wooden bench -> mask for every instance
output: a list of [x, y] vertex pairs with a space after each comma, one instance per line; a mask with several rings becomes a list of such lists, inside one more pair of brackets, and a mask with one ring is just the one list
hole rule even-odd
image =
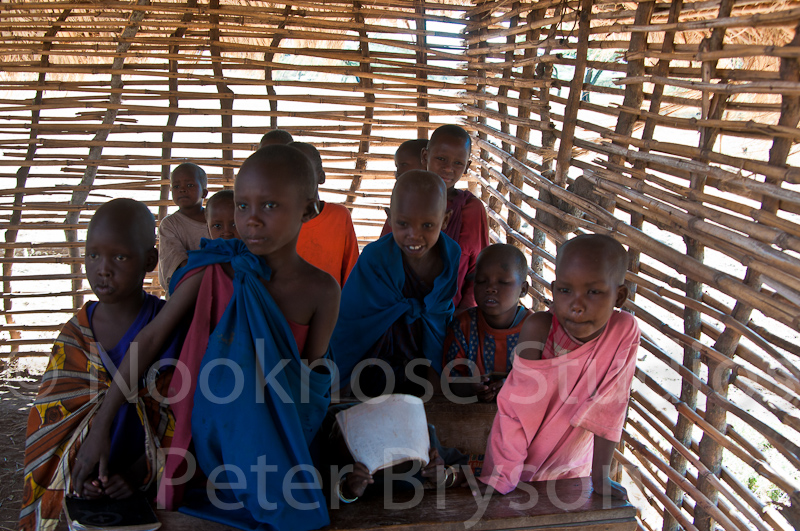
[[[483, 512], [479, 513], [478, 501], [468, 488], [455, 488], [439, 493], [435, 490], [427, 490], [419, 503], [409, 509], [393, 510], [386, 507], [383, 496], [372, 496], [330, 511], [331, 525], [323, 529], [342, 531], [391, 529], [409, 531], [515, 530], [520, 529], [542, 531], [580, 527], [580, 531], [632, 531], [636, 529], [636, 509], [628, 503], [616, 500], [605, 500], [591, 492], [588, 479], [556, 480], [549, 490], [544, 482], [527, 484], [537, 492], [538, 501], [534, 504], [530, 493], [520, 488], [505, 496], [496, 495], [490, 499]], [[214, 522], [199, 519], [177, 512], [158, 511], [163, 531], [226, 531], [234, 529]], [[398, 503], [412, 500], [412, 493], [396, 494], [392, 501]]]

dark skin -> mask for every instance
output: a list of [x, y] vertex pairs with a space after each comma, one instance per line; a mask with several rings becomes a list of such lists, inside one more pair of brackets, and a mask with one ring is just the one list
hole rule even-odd
[[[297, 255], [295, 246], [300, 227], [313, 213], [314, 196], [308, 197], [302, 187], [293, 183], [296, 168], [277, 166], [254, 155], [243, 164], [237, 177], [234, 192], [237, 205], [235, 219], [242, 239], [251, 251], [263, 258], [272, 271], [271, 279], [262, 281], [287, 320], [310, 327], [301, 357], [311, 362], [324, 356], [338, 316], [340, 289], [337, 282], [329, 275], [313, 267]], [[205, 271], [183, 281], [156, 317], [133, 340], [139, 344], [139, 355], [135, 363], [127, 353], [119, 368], [119, 373], [127, 382], [132, 374], [139, 379], [151, 364], [171, 332], [195, 305]], [[122, 389], [114, 382], [100, 407], [89, 432], [79, 451], [72, 473], [72, 483], [78, 495], [82, 495], [84, 482], [93, 469], [98, 465], [101, 479], [108, 476], [109, 437], [111, 421], [126, 398]], [[223, 268], [231, 275], [230, 268]]]
[[[591, 242], [572, 245], [558, 257], [556, 277], [552, 285], [553, 299], [553, 310], [558, 320], [576, 339], [586, 342], [596, 338], [602, 333], [614, 308], [623, 306], [628, 296], [628, 289], [622, 282], [624, 272], [620, 275], [620, 260], [624, 260], [624, 256], [614, 256], [615, 249]], [[594, 442], [591, 474], [594, 491], [602, 495], [627, 500], [626, 488], [608, 477], [608, 472], [617, 442], [594, 435]], [[551, 327], [552, 315], [547, 312], [537, 312], [526, 321], [520, 333], [519, 343], [534, 342], [544, 345]], [[542, 352], [541, 348], [528, 348], [517, 353], [522, 359], [541, 360]]]
[[[129, 203], [117, 203], [100, 208], [92, 221], [86, 242], [85, 263], [88, 280], [98, 299], [92, 318], [92, 328], [96, 339], [106, 351], [113, 349], [126, 333], [137, 317], [144, 301], [142, 283], [147, 272], [152, 271], [157, 264], [158, 256], [154, 244], [154, 223], [151, 216], [144, 206], [131, 208]], [[83, 495], [89, 498], [98, 498], [106, 496], [116, 499], [126, 498], [132, 495], [136, 485], [141, 485], [147, 472], [147, 464], [144, 455], [122, 474], [113, 474], [109, 476], [107, 472], [83, 481]]]

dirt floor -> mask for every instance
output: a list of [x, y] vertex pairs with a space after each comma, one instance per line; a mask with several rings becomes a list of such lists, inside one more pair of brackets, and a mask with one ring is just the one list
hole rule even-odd
[[16, 531], [17, 527], [22, 495], [24, 444], [27, 416], [38, 387], [39, 377], [32, 377], [27, 374], [14, 374], [2, 373], [0, 379], [0, 449], [0, 530]]

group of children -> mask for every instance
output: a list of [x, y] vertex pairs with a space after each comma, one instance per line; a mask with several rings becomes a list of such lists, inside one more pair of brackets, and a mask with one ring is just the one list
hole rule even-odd
[[[519, 305], [527, 290], [527, 266], [523, 253], [511, 245], [488, 245], [487, 215], [481, 201], [455, 186], [470, 165], [471, 137], [457, 125], [439, 127], [429, 139], [405, 142], [394, 157], [398, 171], [383, 237], [359, 251], [348, 210], [319, 199], [318, 186], [326, 181], [319, 153], [311, 144], [295, 142], [286, 131], [272, 130], [240, 168], [232, 191], [217, 192], [202, 208], [207, 191], [206, 173], [193, 164], [181, 164], [172, 173], [173, 200], [180, 210], [162, 220], [156, 252], [153, 217], [143, 204], [123, 198], [99, 207], [86, 233], [86, 273], [98, 301], [89, 303], [61, 330], [28, 422], [21, 529], [54, 529], [65, 491], [88, 497], [124, 497], [151, 484], [162, 470], [157, 494], [160, 505], [245, 528], [316, 529], [329, 523], [326, 499], [314, 470], [327, 435], [319, 433], [334, 389], [360, 397], [399, 392], [421, 395], [453, 375], [478, 375], [471, 389], [480, 400], [497, 400], [498, 406], [481, 479], [490, 488], [506, 494], [520, 482], [591, 475], [596, 492], [624, 498], [624, 489], [608, 478], [608, 468], [624, 422], [639, 337], [635, 319], [615, 309], [625, 303], [626, 250], [609, 236], [585, 235], [568, 240], [558, 251], [551, 311], [534, 313]], [[166, 303], [144, 293], [141, 282], [156, 265], [172, 297]], [[361, 472], [348, 481], [336, 482], [334, 492], [344, 503], [355, 500], [371, 478]], [[214, 501], [191, 487], [207, 480], [217, 485]]]

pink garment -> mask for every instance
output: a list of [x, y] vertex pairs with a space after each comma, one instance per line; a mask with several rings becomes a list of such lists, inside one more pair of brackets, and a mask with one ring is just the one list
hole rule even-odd
[[505, 494], [515, 489], [519, 481], [539, 481], [590, 476], [594, 435], [613, 441], [619, 441], [626, 416], [631, 383], [633, 378], [640, 335], [635, 316], [616, 310], [601, 335], [570, 352], [551, 359], [527, 360], [517, 357], [507, 380], [497, 398], [498, 410], [489, 439], [481, 481]]
[[[233, 283], [219, 263], [205, 268], [201, 268], [188, 272], [181, 281], [206, 270], [199, 289], [193, 317], [180, 354], [179, 363], [186, 367], [186, 371], [176, 368], [169, 387], [168, 396], [171, 401], [170, 406], [175, 418], [174, 434], [167, 453], [163, 475], [159, 483], [158, 506], [175, 511], [182, 501], [185, 484], [190, 478], [184, 478], [187, 462], [185, 458], [191, 443], [191, 417], [198, 374], [212, 331], [221, 318], [233, 294]], [[173, 400], [176, 395], [179, 400]]]

